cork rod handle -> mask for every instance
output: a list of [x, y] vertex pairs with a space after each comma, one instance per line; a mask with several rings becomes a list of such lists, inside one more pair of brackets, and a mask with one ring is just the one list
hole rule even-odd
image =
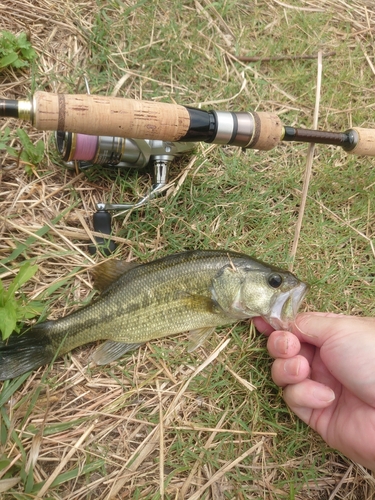
[[33, 109], [34, 109], [33, 124], [38, 130], [58, 130], [93, 135], [100, 135], [124, 137], [156, 139], [168, 141], [177, 141], [186, 135], [190, 124], [190, 118], [186, 107], [179, 105], [104, 96], [56, 94], [39, 91], [34, 94]]
[[372, 129], [368, 129], [357, 127], [353, 127], [352, 131], [357, 134], [357, 142], [354, 148], [347, 152], [355, 155], [362, 156], [375, 156], [375, 131]]

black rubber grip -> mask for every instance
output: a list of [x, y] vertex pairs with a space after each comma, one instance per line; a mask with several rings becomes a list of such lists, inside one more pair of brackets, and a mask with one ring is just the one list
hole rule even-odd
[[[103, 235], [110, 235], [112, 231], [112, 218], [110, 213], [104, 210], [98, 210], [93, 216], [93, 222], [94, 230], [97, 232], [103, 233]], [[114, 251], [116, 247], [115, 243], [109, 239], [107, 239], [100, 237], [95, 237], [98, 246], [93, 245], [89, 245], [89, 254], [94, 255], [97, 251], [99, 246], [101, 252], [105, 255], [110, 255]]]

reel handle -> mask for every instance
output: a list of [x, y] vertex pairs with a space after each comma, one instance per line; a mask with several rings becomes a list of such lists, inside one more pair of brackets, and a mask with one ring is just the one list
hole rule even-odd
[[93, 224], [95, 232], [101, 232], [104, 236], [108, 236], [108, 238], [100, 237], [95, 237], [97, 245], [90, 244], [88, 248], [90, 254], [94, 255], [99, 248], [103, 254], [107, 256], [114, 252], [116, 248], [116, 244], [109, 238], [112, 232], [111, 216], [110, 213], [104, 210], [99, 210], [93, 214]]

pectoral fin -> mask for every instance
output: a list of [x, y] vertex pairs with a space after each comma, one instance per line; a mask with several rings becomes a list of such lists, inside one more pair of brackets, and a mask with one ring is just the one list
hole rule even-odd
[[203, 328], [195, 330], [190, 331], [189, 334], [188, 352], [192, 352], [204, 343], [204, 342], [209, 335], [212, 334], [215, 329], [215, 327], [205, 327], [207, 328]]
[[214, 314], [222, 312], [221, 311], [216, 302], [210, 297], [203, 295], [192, 293], [185, 291], [177, 291], [176, 296], [190, 311], [194, 311], [195, 313], [204, 312], [209, 312]]
[[130, 351], [134, 350], [140, 347], [144, 343], [125, 343], [108, 340], [99, 346], [99, 347], [93, 354], [90, 359], [98, 365], [104, 365], [116, 360], [121, 357], [126, 353]]

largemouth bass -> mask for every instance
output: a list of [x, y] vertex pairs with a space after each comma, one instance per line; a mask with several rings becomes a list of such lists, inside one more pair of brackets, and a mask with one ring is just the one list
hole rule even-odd
[[291, 273], [266, 264], [246, 255], [227, 251], [186, 251], [144, 264], [136, 265], [118, 276], [116, 261], [109, 260], [105, 262], [104, 282], [110, 282], [102, 294], [90, 304], [60, 319], [48, 321], [33, 326], [22, 336], [11, 336], [6, 342], [0, 342], [0, 380], [10, 379], [43, 365], [81, 345], [98, 340], [106, 340], [93, 355], [93, 360], [98, 364], [105, 364], [118, 358], [128, 351], [136, 348], [150, 340], [189, 331], [192, 338], [191, 350], [202, 343], [205, 337], [217, 327], [260, 315], [276, 329], [289, 329], [308, 287]]

